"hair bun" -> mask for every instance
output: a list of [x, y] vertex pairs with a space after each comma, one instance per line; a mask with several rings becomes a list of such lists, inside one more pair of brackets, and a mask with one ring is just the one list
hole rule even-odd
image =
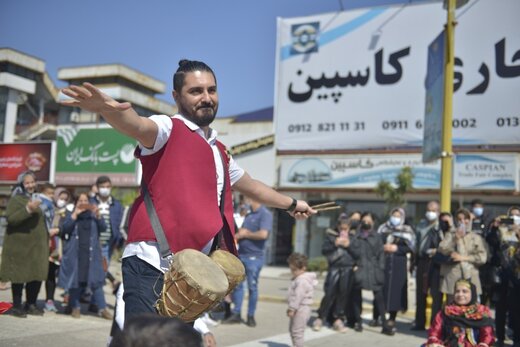
[[179, 67], [183, 67], [185, 65], [189, 64], [190, 61], [186, 59], [180, 59], [178, 63]]

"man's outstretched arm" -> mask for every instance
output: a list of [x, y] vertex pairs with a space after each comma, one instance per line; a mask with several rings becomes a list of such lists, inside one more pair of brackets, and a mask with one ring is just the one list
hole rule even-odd
[[[232, 187], [241, 193], [256, 200], [262, 204], [272, 207], [286, 210], [291, 206], [293, 199], [286, 195], [279, 193], [270, 187], [259, 181], [254, 179], [246, 172]], [[305, 219], [318, 212], [313, 209], [303, 200], [298, 200], [294, 211], [290, 213], [297, 219]]]
[[60, 102], [64, 105], [68, 106], [79, 107], [88, 111], [100, 114], [105, 119], [107, 123], [120, 132], [137, 140], [145, 147], [150, 148], [154, 146], [158, 131], [157, 125], [151, 120], [145, 117], [140, 117], [131, 106], [129, 102], [121, 103], [103, 93], [93, 85], [89, 83], [85, 83], [81, 86], [72, 85], [66, 88], [62, 89], [62, 93], [73, 99]]

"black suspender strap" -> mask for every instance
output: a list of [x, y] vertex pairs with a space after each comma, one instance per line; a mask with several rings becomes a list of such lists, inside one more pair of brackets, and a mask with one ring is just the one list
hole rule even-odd
[[152, 201], [146, 184], [143, 179], [141, 182], [141, 187], [147, 212], [150, 220], [151, 224], [153, 230], [159, 245], [160, 250], [160, 254], [162, 258], [166, 258], [172, 254], [163, 229]]

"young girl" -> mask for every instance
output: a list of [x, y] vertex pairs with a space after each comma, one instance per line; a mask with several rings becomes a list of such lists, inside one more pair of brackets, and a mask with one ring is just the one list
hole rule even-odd
[[314, 288], [317, 285], [316, 274], [311, 272], [306, 272], [307, 264], [307, 258], [304, 254], [292, 253], [287, 260], [293, 276], [289, 290], [287, 315], [290, 319], [289, 329], [292, 341], [294, 347], [300, 347], [304, 346], [304, 331], [311, 314], [311, 310], [310, 306], [313, 302]]
[[477, 298], [477, 293], [476, 286], [467, 280], [461, 279], [456, 282], [453, 302], [445, 306], [444, 309], [437, 314], [428, 333], [428, 340], [425, 347], [468, 347], [473, 346], [486, 347], [493, 345], [495, 340], [492, 321], [489, 308], [476, 302]]

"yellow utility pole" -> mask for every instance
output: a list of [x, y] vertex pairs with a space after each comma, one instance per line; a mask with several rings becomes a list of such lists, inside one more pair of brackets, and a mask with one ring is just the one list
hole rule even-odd
[[447, 21], [445, 31], [445, 45], [446, 43], [445, 56], [444, 85], [444, 101], [442, 143], [441, 172], [441, 193], [440, 197], [441, 211], [446, 212], [450, 212], [451, 208], [452, 167], [452, 160], [453, 156], [452, 149], [452, 130], [453, 96], [454, 60], [454, 45], [455, 11], [456, 0], [448, 0], [447, 13]]

